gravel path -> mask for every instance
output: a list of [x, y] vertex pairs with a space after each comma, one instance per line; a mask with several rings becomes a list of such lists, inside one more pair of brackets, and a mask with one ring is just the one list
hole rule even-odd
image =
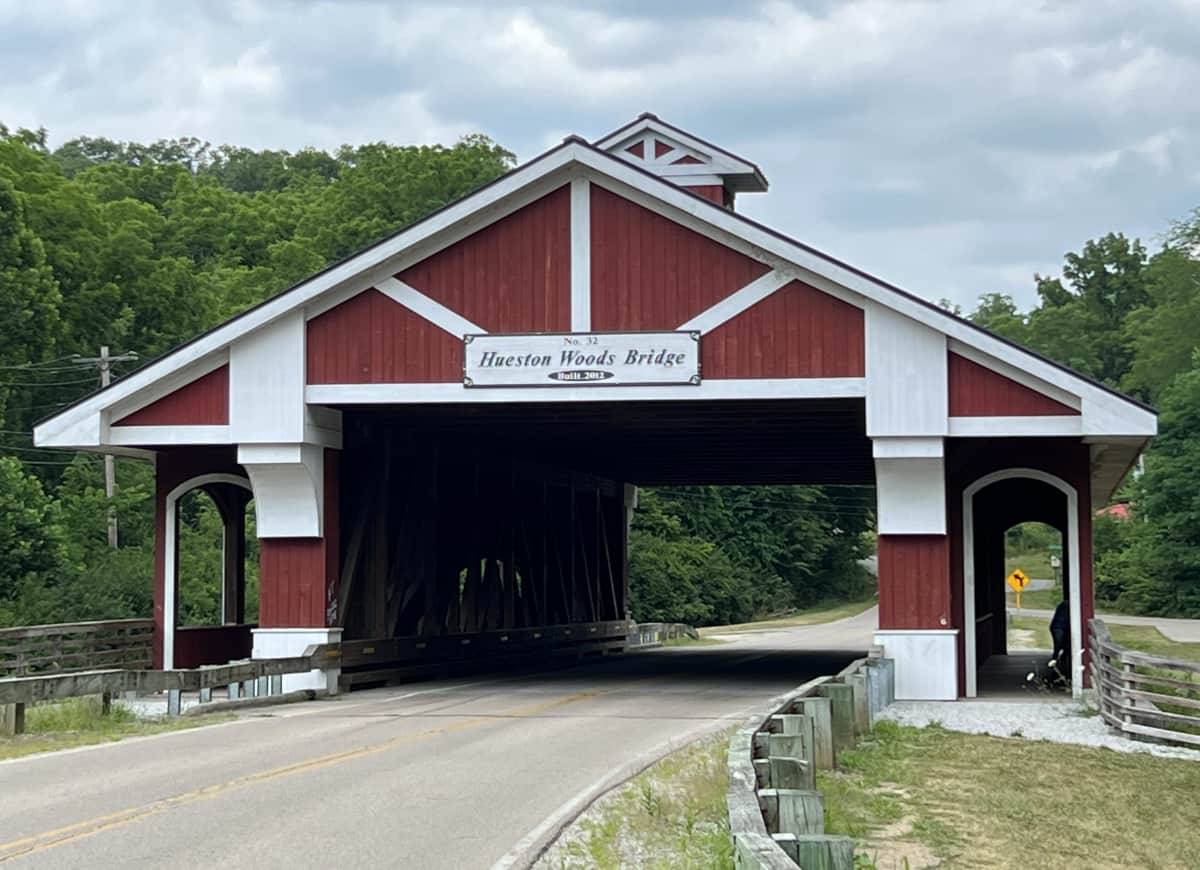
[[1121, 752], [1141, 752], [1166, 757], [1200, 761], [1200, 751], [1132, 740], [1113, 733], [1098, 715], [1086, 715], [1085, 708], [1075, 702], [1035, 702], [957, 701], [951, 702], [897, 701], [881, 713], [881, 717], [914, 726], [924, 726], [936, 722], [948, 730], [1005, 737], [1017, 736], [1031, 739], [1107, 748]]

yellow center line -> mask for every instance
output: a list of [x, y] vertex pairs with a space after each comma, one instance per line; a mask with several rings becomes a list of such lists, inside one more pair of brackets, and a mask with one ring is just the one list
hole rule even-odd
[[486, 715], [479, 715], [435, 728], [399, 736], [377, 744], [327, 755], [239, 777], [141, 805], [110, 813], [30, 836], [0, 844], [0, 863], [19, 857], [90, 837], [108, 830], [125, 826], [139, 820], [203, 800], [215, 798], [230, 791], [379, 754], [413, 741], [493, 723], [499, 719], [534, 715], [558, 707], [611, 692], [615, 689], [580, 692], [553, 700]]

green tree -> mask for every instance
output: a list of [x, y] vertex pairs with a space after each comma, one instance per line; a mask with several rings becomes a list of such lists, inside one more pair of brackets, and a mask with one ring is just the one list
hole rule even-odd
[[0, 457], [0, 555], [0, 619], [12, 624], [27, 612], [21, 599], [32, 594], [41, 594], [55, 588], [58, 584], [65, 561], [57, 505], [46, 495], [39, 480], [25, 471], [19, 461], [12, 457]]
[[6, 411], [12, 386], [22, 384], [13, 375], [19, 375], [22, 367], [47, 358], [54, 347], [60, 296], [51, 268], [47, 265], [43, 245], [26, 224], [24, 207], [12, 183], [0, 174], [0, 311], [3, 315], [0, 319], [0, 427], [8, 417]]

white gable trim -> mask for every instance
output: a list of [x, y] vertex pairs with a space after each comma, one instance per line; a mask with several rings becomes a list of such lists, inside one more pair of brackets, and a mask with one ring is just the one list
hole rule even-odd
[[678, 331], [699, 331], [703, 333], [709, 332], [744, 312], [791, 282], [792, 277], [777, 270], [773, 270], [746, 285], [678, 327]]
[[586, 332], [591, 330], [591, 273], [590, 250], [591, 246], [590, 229], [591, 197], [590, 182], [583, 177], [571, 180], [570, 229], [571, 329], [575, 332]]
[[487, 333], [482, 328], [445, 306], [398, 279], [393, 277], [382, 280], [375, 285], [380, 292], [424, 319], [460, 339], [467, 334]]
[[[34, 441], [40, 446], [99, 445], [99, 421], [93, 417], [178, 370], [200, 360], [282, 316], [331, 292], [342, 294], [340, 302], [405, 268], [402, 264], [391, 262], [402, 255], [414, 263], [437, 252], [441, 247], [423, 248], [416, 252], [412, 248], [452, 228], [458, 235], [441, 243], [442, 248], [509, 213], [504, 208], [507, 199], [532, 184], [561, 172], [589, 147], [574, 140], [517, 169], [501, 179], [373, 247], [317, 275], [190, 342], [108, 388], [34, 427]], [[547, 193], [569, 180], [564, 174], [542, 185]]]
[[682, 152], [671, 156], [672, 160], [687, 153], [704, 161], [704, 165], [691, 164], [693, 170], [706, 168], [711, 172], [730, 174], [759, 175], [758, 171], [754, 165], [731, 154], [699, 140], [682, 131], [671, 127], [652, 117], [642, 117], [627, 125], [595, 143], [596, 147], [613, 155], [626, 154], [625, 158], [639, 159], [635, 155], [627, 154], [624, 150], [639, 141], [644, 141], [642, 161], [655, 168], [650, 171], [658, 171], [661, 167], [655, 165], [653, 142], [656, 138]]
[[[100, 444], [100, 414], [169, 376], [224, 350], [232, 343], [293, 310], [307, 307], [328, 294], [360, 292], [399, 271], [397, 261], [416, 261], [503, 216], [532, 184], [546, 192], [578, 175], [573, 166], [586, 167], [587, 177], [651, 210], [843, 300], [862, 307], [864, 297], [926, 325], [994, 360], [1010, 360], [1031, 376], [1080, 398], [1085, 434], [1151, 437], [1158, 429], [1154, 413], [920, 301], [706, 201], [623, 160], [574, 139], [455, 204], [217, 328], [35, 428], [35, 443], [40, 446], [86, 447]], [[686, 141], [679, 133], [665, 129], [662, 135]], [[613, 135], [628, 135], [628, 128]]]
[[[581, 154], [580, 161], [598, 173], [644, 195], [634, 201], [689, 227], [708, 226], [708, 236], [779, 269], [795, 271], [797, 277], [821, 290], [849, 301], [855, 293], [926, 325], [993, 358], [1017, 361], [1028, 373], [1067, 392], [1077, 394], [1083, 402], [1084, 429], [1087, 433], [1152, 437], [1158, 429], [1155, 414], [1033, 354], [981, 330], [937, 308], [791, 241], [658, 179], [650, 178], [625, 162], [587, 149]], [[729, 235], [721, 238], [716, 230]]]

